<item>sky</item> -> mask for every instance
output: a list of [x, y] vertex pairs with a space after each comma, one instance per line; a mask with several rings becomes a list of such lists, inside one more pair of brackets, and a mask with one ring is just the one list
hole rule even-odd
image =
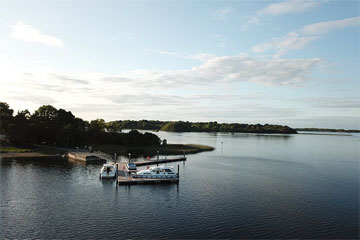
[[8, 103], [15, 111], [27, 109], [33, 112], [42, 105], [50, 105], [70, 111], [76, 116], [88, 120], [101, 118], [107, 121], [131, 119], [199, 121], [213, 121], [229, 123], [278, 124], [294, 127], [310, 127], [360, 129], [359, 46], [360, 30], [359, 1], [343, 0], [339, 1], [323, 0], [249, 1], [211, 1], [191, 0], [155, 1], [45, 0], [22, 1], [14, 0], [0, 0], [0, 101]]

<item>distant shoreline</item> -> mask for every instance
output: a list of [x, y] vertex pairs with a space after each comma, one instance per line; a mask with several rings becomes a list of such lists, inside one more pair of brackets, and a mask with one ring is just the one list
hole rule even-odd
[[343, 129], [336, 129], [320, 128], [295, 128], [296, 131], [309, 132], [333, 132], [354, 133], [360, 133], [360, 130], [352, 129], [347, 129], [349, 130]]
[[352, 134], [342, 133], [325, 133], [317, 132], [319, 133], [315, 132], [306, 132], [304, 133], [300, 132], [297, 134], [308, 135], [318, 135], [333, 136], [353, 136]]

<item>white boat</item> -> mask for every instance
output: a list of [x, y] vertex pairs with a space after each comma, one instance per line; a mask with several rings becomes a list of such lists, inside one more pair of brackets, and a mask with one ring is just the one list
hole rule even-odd
[[100, 171], [100, 178], [115, 178], [116, 176], [116, 169], [114, 164], [105, 163], [102, 167]]
[[139, 171], [132, 175], [135, 178], [161, 178], [178, 178], [178, 174], [174, 172], [173, 167], [161, 166], [155, 166], [157, 167], [152, 167], [148, 169]]

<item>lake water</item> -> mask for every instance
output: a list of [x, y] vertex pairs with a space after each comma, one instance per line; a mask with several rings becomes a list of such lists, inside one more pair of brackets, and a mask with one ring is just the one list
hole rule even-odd
[[[267, 135], [211, 133], [174, 133], [158, 132], [159, 137], [167, 139], [169, 143], [196, 143], [214, 146], [216, 150], [188, 156], [188, 161], [180, 164], [180, 184], [141, 185], [116, 187], [114, 181], [100, 181], [98, 173], [101, 165], [82, 165], [54, 159], [0, 160], [0, 238], [69, 238], [86, 239], [115, 237], [120, 238], [340, 238], [359, 238], [359, 136], [293, 135]], [[167, 164], [175, 167], [178, 163]]]

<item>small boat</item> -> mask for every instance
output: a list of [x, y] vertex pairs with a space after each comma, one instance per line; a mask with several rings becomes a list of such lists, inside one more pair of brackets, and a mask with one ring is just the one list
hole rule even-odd
[[100, 171], [100, 178], [115, 178], [116, 176], [116, 169], [114, 164], [105, 163], [102, 167]]
[[161, 166], [155, 166], [157, 167], [152, 167], [146, 170], [143, 170], [139, 171], [132, 175], [135, 178], [161, 178], [178, 178], [178, 174], [174, 172], [173, 167]]
[[128, 170], [133, 170], [131, 171], [137, 170], [137, 167], [135, 163], [128, 163], [127, 166]]

